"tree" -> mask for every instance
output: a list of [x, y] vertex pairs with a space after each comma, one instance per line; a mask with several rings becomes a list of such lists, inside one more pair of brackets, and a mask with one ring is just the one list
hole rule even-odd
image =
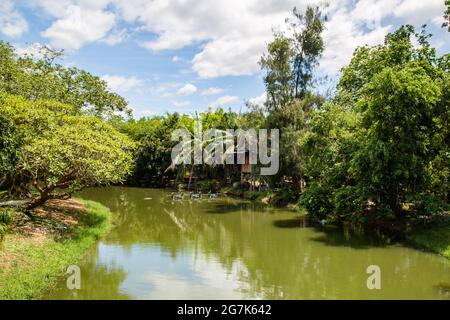
[[278, 109], [286, 105], [292, 101], [293, 95], [292, 82], [293, 78], [291, 67], [291, 62], [293, 53], [291, 48], [290, 40], [282, 35], [276, 35], [275, 40], [268, 45], [267, 54], [262, 56], [260, 64], [262, 68], [266, 70], [266, 75], [264, 78], [264, 82], [266, 86], [267, 94], [268, 98], [266, 104], [269, 111]]
[[294, 94], [295, 98], [300, 99], [304, 97], [312, 85], [314, 68], [318, 65], [318, 61], [324, 49], [324, 43], [321, 35], [324, 29], [324, 21], [327, 19], [322, 14], [319, 7], [310, 7], [308, 6], [304, 14], [296, 8], [293, 9], [294, 20], [289, 20], [293, 34], [293, 52], [294, 56], [292, 69], [294, 81]]
[[426, 181], [426, 168], [433, 155], [429, 152], [433, 127], [433, 118], [436, 106], [442, 94], [440, 86], [437, 80], [430, 77], [422, 67], [412, 64], [408, 64], [396, 68], [388, 67], [375, 76], [364, 88], [363, 93], [364, 97], [358, 102], [357, 106], [363, 115], [362, 124], [367, 133], [360, 149], [356, 152], [352, 161], [352, 169], [358, 177], [358, 186], [365, 189], [379, 207], [385, 206], [396, 214], [401, 213], [403, 203], [407, 200], [409, 195], [415, 196], [423, 191]]
[[260, 61], [261, 68], [266, 71], [264, 82], [266, 86], [268, 98], [266, 105], [270, 111], [271, 110], [284, 107], [295, 99], [302, 99], [313, 86], [313, 72], [324, 49], [322, 34], [326, 17], [323, 17], [319, 7], [313, 7], [307, 6], [305, 13], [300, 12], [296, 7], [293, 11], [293, 18], [286, 20], [290, 31], [289, 35], [281, 33], [275, 33], [275, 38], [272, 42], [268, 44], [267, 53], [263, 55]]
[[284, 184], [284, 176], [292, 177], [294, 187], [296, 191], [303, 192], [305, 183], [304, 182], [303, 154], [301, 152], [300, 141], [307, 130], [310, 111], [319, 107], [323, 102], [323, 98], [310, 92], [314, 84], [313, 72], [324, 49], [322, 35], [325, 19], [318, 7], [307, 7], [304, 14], [294, 7], [293, 18], [286, 20], [290, 31], [289, 35], [276, 33], [274, 41], [268, 44], [267, 52], [261, 59], [260, 65], [266, 72], [264, 79], [267, 92], [266, 110], [269, 114], [267, 118], [268, 127], [280, 129], [280, 166], [279, 176]]
[[132, 153], [135, 144], [127, 137], [99, 118], [80, 115], [76, 108], [56, 102], [46, 101], [31, 102], [19, 97], [0, 93], [0, 115], [11, 120], [23, 138], [23, 143], [19, 151], [19, 158], [12, 172], [13, 177], [12, 190], [32, 200], [25, 208], [30, 210], [44, 203], [49, 199], [70, 197], [73, 193], [89, 186], [102, 185], [122, 182], [133, 166]]
[[[448, 199], [448, 183], [450, 167], [449, 146], [450, 137], [448, 128], [449, 118], [449, 55], [438, 57], [428, 41], [430, 35], [423, 30], [417, 34], [412, 26], [404, 26], [386, 36], [384, 44], [371, 47], [366, 46], [357, 49], [349, 65], [344, 68], [338, 87], [338, 92], [332, 104], [328, 103], [313, 113], [309, 131], [302, 143], [306, 159], [306, 173], [311, 183], [307, 191], [301, 196], [300, 203], [307, 207], [311, 214], [321, 219], [326, 218], [333, 222], [357, 224], [374, 227], [383, 231], [404, 231], [406, 217], [410, 221], [417, 217], [442, 212]], [[413, 36], [418, 41], [418, 47], [412, 44]]]
[[98, 77], [77, 68], [68, 68], [56, 62], [62, 58], [62, 52], [53, 50], [45, 46], [37, 48], [39, 53], [35, 55], [18, 56], [14, 51], [13, 47], [0, 41], [0, 91], [22, 96], [27, 99], [33, 101], [48, 99], [71, 105], [77, 109], [91, 115], [102, 116], [108, 116], [116, 112], [130, 113], [126, 100], [117, 94], [108, 90], [107, 83]]
[[21, 139], [16, 129], [11, 120], [7, 118], [0, 114], [0, 188], [8, 179], [9, 173], [13, 171], [16, 164], [17, 164], [19, 157], [19, 151], [21, 144]]
[[[361, 115], [348, 108], [334, 102], [327, 102], [318, 110], [312, 112], [310, 125], [301, 142], [301, 149], [304, 156], [304, 167], [307, 184], [306, 190], [301, 196], [299, 203], [306, 208], [311, 216], [319, 220], [324, 219], [340, 223], [344, 220], [351, 220], [350, 216], [345, 216], [356, 211], [360, 204], [359, 194], [348, 188], [355, 185], [356, 177], [348, 173], [353, 154], [358, 148], [364, 132], [361, 128]], [[336, 199], [335, 195], [342, 190], [352, 194], [348, 197]]]

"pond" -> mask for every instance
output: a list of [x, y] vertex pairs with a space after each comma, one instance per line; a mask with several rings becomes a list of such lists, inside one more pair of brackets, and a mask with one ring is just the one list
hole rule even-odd
[[[84, 199], [95, 200], [110, 208], [114, 215], [114, 227], [85, 257], [79, 265], [81, 270], [81, 290], [67, 290], [65, 278], [60, 280], [56, 288], [44, 296], [44, 299], [397, 299], [450, 299], [450, 261], [439, 256], [398, 245], [384, 245], [372, 239], [361, 237], [346, 238], [341, 231], [329, 228], [308, 227], [302, 217], [292, 211], [270, 208], [231, 198], [222, 197], [215, 199], [172, 201], [168, 190], [117, 187], [84, 190], [79, 196]], [[381, 290], [369, 290], [366, 283], [369, 276], [366, 272], [369, 265], [378, 265], [381, 271]]]

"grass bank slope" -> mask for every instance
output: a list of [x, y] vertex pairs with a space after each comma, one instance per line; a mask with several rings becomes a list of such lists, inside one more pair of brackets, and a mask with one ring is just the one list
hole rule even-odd
[[15, 214], [12, 222], [8, 227], [8, 232], [0, 245], [0, 299], [32, 299], [39, 298], [43, 291], [54, 285], [59, 277], [64, 275], [69, 265], [77, 263], [94, 243], [108, 231], [111, 225], [111, 213], [109, 209], [96, 202], [80, 200], [55, 200], [49, 202], [45, 207], [35, 210], [34, 214], [36, 218], [33, 221], [21, 214]]

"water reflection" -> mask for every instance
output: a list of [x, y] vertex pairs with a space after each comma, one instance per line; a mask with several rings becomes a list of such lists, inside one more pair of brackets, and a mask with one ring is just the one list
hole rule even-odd
[[113, 261], [107, 264], [101, 261], [101, 256], [99, 248], [95, 248], [90, 252], [89, 252], [82, 264], [81, 275], [81, 290], [68, 290], [65, 284], [65, 279], [62, 279], [60, 285], [53, 291], [49, 293], [47, 297], [50, 298], [55, 297], [59, 299], [105, 299], [110, 300], [121, 299], [123, 300], [132, 298], [132, 296], [121, 291], [120, 286], [127, 277], [126, 273], [122, 268], [117, 266]]
[[[86, 190], [81, 197], [98, 201], [111, 208], [115, 215], [114, 221], [115, 227], [90, 255], [81, 267], [85, 274], [86, 290], [78, 294], [78, 298], [201, 299], [226, 298], [311, 299], [350, 299], [449, 298], [444, 283], [450, 283], [450, 263], [443, 258], [396, 245], [387, 246], [363, 237], [346, 239], [338, 229], [321, 230], [310, 227], [293, 212], [272, 209], [233, 199], [217, 199], [197, 201], [173, 201], [164, 190], [121, 188], [115, 187], [102, 189]], [[382, 273], [382, 290], [368, 290], [366, 286], [366, 267], [373, 264], [380, 265]], [[47, 298], [67, 298], [59, 290], [55, 290]]]

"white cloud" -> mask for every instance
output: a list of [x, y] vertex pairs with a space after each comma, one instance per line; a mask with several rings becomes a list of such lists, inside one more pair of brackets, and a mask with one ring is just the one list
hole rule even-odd
[[327, 24], [327, 27], [323, 34], [325, 45], [325, 49], [320, 64], [320, 69], [328, 74], [337, 74], [342, 66], [348, 64], [356, 47], [364, 45], [373, 45], [382, 42], [386, 34], [392, 29], [392, 25], [382, 26], [374, 26], [372, 30], [365, 31], [359, 26], [360, 18], [351, 20], [352, 12], [345, 9], [340, 9], [334, 12]]
[[411, 0], [404, 0], [399, 2], [398, 6], [395, 7], [393, 11], [394, 15], [404, 19], [406, 23], [409, 23], [415, 25], [420, 25], [426, 23], [431, 22], [439, 26], [444, 22], [443, 15], [446, 8], [444, 1], [440, 0], [429, 0], [425, 1]]
[[43, 7], [50, 13], [56, 15], [57, 18], [50, 27], [41, 33], [42, 36], [49, 39], [50, 43], [55, 47], [67, 49], [78, 49], [85, 44], [99, 40], [105, 37], [114, 26], [116, 21], [116, 17], [114, 13], [104, 10], [107, 3], [106, 1], [102, 1], [94, 3], [86, 1], [79, 1], [81, 5], [71, 4], [65, 0], [66, 6], [61, 6], [54, 1], [47, 0], [42, 2]]
[[114, 32], [111, 33], [107, 36], [100, 40], [101, 42], [105, 43], [110, 46], [113, 46], [118, 44], [124, 41], [128, 36], [127, 31], [125, 30], [122, 30]]
[[177, 92], [177, 94], [182, 95], [190, 95], [196, 92], [197, 92], [197, 88], [193, 85], [189, 83], [181, 87]]
[[[35, 0], [37, 4], [55, 19], [50, 27], [41, 33], [56, 48], [77, 49], [85, 44], [100, 41], [112, 45], [122, 42], [127, 35], [122, 31], [115, 32], [118, 24], [124, 22], [136, 25], [138, 30], [154, 34], [141, 42], [142, 46], [151, 50], [175, 50], [188, 46], [198, 46], [198, 51], [191, 60], [191, 69], [202, 78], [256, 74], [260, 69], [258, 62], [268, 43], [272, 38], [272, 30], [286, 27], [284, 21], [294, 6], [304, 9], [306, 5], [323, 3], [323, 0], [218, 0], [214, 1], [204, 0], [95, 0]], [[386, 33], [394, 29], [388, 22], [398, 18], [403, 23], [411, 23], [416, 25], [428, 22], [440, 25], [445, 7], [443, 0], [337, 0], [331, 2], [326, 11], [329, 17], [324, 34], [326, 48], [321, 61], [321, 69], [330, 74], [335, 73], [349, 61], [356, 46], [367, 44], [371, 45], [381, 42]], [[11, 35], [19, 35], [26, 30], [26, 22], [13, 6], [11, 0], [2, 0], [0, 7], [0, 32]], [[171, 61], [176, 62], [183, 60], [178, 56], [174, 56]]]
[[[321, 0], [296, 1], [250, 0], [246, 1], [236, 0], [200, 1], [196, 0], [176, 1], [157, 1], [149, 2], [142, 0], [133, 1], [134, 5], [130, 5], [130, 0], [116, 0], [121, 16], [128, 21], [142, 24], [146, 30], [155, 33], [157, 38], [143, 42], [144, 47], [152, 50], [179, 49], [185, 46], [200, 43], [200, 50], [192, 60], [192, 69], [202, 78], [210, 78], [224, 76], [250, 75], [259, 71], [258, 62], [268, 42], [272, 39], [273, 29], [285, 28], [284, 20], [295, 5], [301, 9], [312, 3], [319, 4]], [[326, 11], [332, 19], [326, 25], [328, 30], [323, 34], [327, 45], [322, 61], [325, 67], [330, 68], [330, 72], [337, 72], [350, 58], [357, 45], [378, 43], [392, 27], [380, 25], [385, 16], [391, 15], [396, 7], [402, 4], [401, 0], [361, 0], [357, 5], [351, 0], [338, 0], [333, 2]]]
[[267, 94], [268, 93], [264, 92], [262, 94], [256, 97], [248, 99], [250, 100], [248, 101], [252, 104], [260, 106], [264, 105], [267, 99]]
[[188, 101], [173, 101], [172, 103], [175, 107], [179, 108], [189, 106], [191, 103]]
[[205, 96], [209, 96], [221, 94], [224, 90], [221, 88], [215, 87], [211, 87], [206, 89], [201, 92], [201, 95]]
[[[146, 30], [155, 33], [157, 37], [144, 43], [144, 47], [152, 50], [179, 49], [187, 45], [200, 44], [200, 50], [192, 60], [192, 68], [201, 78], [255, 74], [259, 69], [258, 62], [267, 44], [272, 38], [272, 29], [284, 28], [284, 20], [295, 5], [302, 10], [308, 4], [324, 3], [320, 0], [287, 1], [261, 0], [232, 0], [202, 1], [196, 0], [174, 1], [153, 1], [135, 0], [131, 6], [129, 0], [116, 0], [122, 16], [128, 21], [141, 23]], [[397, 17], [414, 24], [430, 21], [437, 23], [445, 9], [443, 0], [419, 1], [415, 0], [337, 0], [330, 3], [326, 11], [330, 19], [326, 24], [324, 35], [326, 47], [322, 60], [323, 68], [329, 73], [337, 73], [339, 69], [349, 61], [355, 48], [360, 45], [380, 43], [386, 34], [394, 28], [385, 19], [391, 17]]]
[[240, 101], [239, 97], [235, 96], [231, 96], [227, 95], [228, 96], [223, 96], [219, 98], [210, 105], [213, 106], [226, 106], [235, 105], [240, 102]]
[[18, 37], [28, 30], [28, 23], [18, 11], [14, 7], [14, 3], [10, 0], [2, 0], [0, 3], [0, 32], [4, 34], [9, 37]]
[[[158, 84], [150, 87], [150, 92], [154, 95], [163, 98], [168, 98], [173, 96], [175, 91], [180, 87], [179, 83], [172, 82], [168, 83], [162, 83], [158, 82]], [[157, 81], [159, 80], [154, 80]]]
[[110, 90], [118, 92], [128, 92], [139, 89], [140, 88], [144, 85], [144, 81], [135, 77], [131, 76], [132, 77], [126, 77], [114, 75], [105, 75], [101, 77], [101, 78], [107, 82], [110, 89]]
[[229, 75], [251, 74], [259, 69], [258, 60], [265, 47], [265, 43], [270, 40], [272, 33], [271, 29], [278, 24], [282, 24], [289, 10], [291, 10], [297, 1], [290, 0], [281, 2], [269, 0], [265, 1], [251, 0], [246, 1], [236, 0], [202, 1], [193, 0], [181, 1], [154, 1], [134, 0], [132, 6], [129, 0], [117, 0], [117, 5], [123, 18], [129, 22], [136, 22], [142, 24], [146, 30], [157, 34], [156, 38], [143, 43], [144, 47], [152, 50], [179, 49], [188, 45], [204, 42], [204, 46], [192, 61], [192, 67], [201, 77], [206, 78]]

